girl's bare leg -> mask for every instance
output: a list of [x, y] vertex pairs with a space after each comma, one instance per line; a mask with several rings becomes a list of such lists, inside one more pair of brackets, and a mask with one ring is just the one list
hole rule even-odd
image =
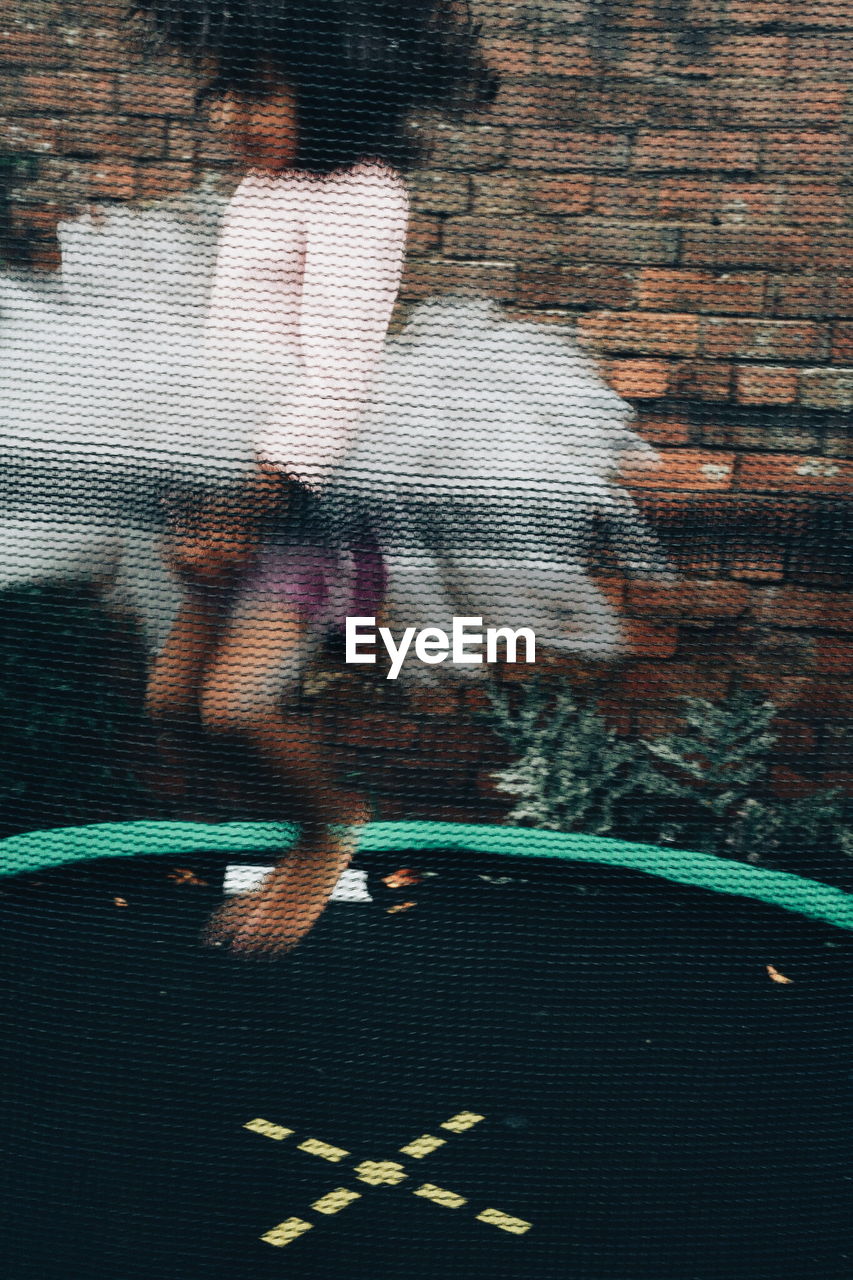
[[165, 643], [155, 659], [150, 672], [146, 689], [145, 710], [151, 719], [164, 723], [197, 717], [199, 713], [198, 699], [204, 671], [209, 662], [222, 629], [222, 623], [220, 603], [216, 591], [187, 587], [175, 621]]
[[352, 856], [354, 842], [330, 831], [330, 824], [352, 824], [368, 820], [370, 811], [362, 796], [338, 786], [318, 728], [305, 717], [280, 708], [282, 676], [289, 668], [296, 678], [305, 666], [313, 645], [304, 616], [275, 604], [233, 619], [205, 679], [200, 702], [202, 721], [207, 730], [241, 735], [246, 738], [286, 787], [292, 815], [303, 825], [299, 843], [279, 865], [262, 890], [229, 903], [215, 915], [208, 934], [213, 941], [228, 940], [236, 950], [278, 952], [289, 950], [306, 934], [321, 913], [338, 878]]

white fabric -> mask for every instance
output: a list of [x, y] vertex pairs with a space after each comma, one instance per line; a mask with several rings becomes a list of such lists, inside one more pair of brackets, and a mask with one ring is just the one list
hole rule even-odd
[[229, 207], [220, 241], [217, 268], [211, 296], [209, 327], [218, 354], [225, 364], [241, 364], [243, 343], [297, 362], [299, 375], [256, 437], [261, 457], [313, 484], [323, 481], [349, 444], [382, 352], [401, 277], [408, 219], [408, 197], [400, 177], [378, 164], [363, 164], [345, 173], [319, 178], [297, 172], [275, 177], [254, 171], [242, 182]]
[[[388, 619], [391, 626], [448, 626], [451, 616], [483, 616], [485, 625], [534, 625], [541, 643], [602, 658], [620, 651], [620, 622], [586, 570], [594, 527], [606, 526], [623, 566], [633, 574], [667, 576], [666, 560], [617, 476], [623, 462], [654, 462], [654, 451], [632, 431], [633, 410], [601, 379], [591, 358], [565, 333], [511, 319], [486, 299], [438, 299], [419, 305], [401, 336], [385, 339], [399, 280], [408, 201], [399, 178], [376, 165], [333, 178], [248, 176], [230, 204], [206, 194], [140, 209], [118, 208], [62, 226], [62, 290], [0, 277], [0, 485], [25, 473], [17, 498], [7, 508], [6, 536], [18, 538], [0, 567], [0, 582], [101, 574], [109, 562], [118, 587], [145, 618], [153, 645], [163, 641], [178, 594], [157, 558], [155, 524], [123, 506], [129, 475], [140, 492], [177, 479], [218, 483], [247, 473], [258, 454], [298, 473], [326, 497], [330, 511], [368, 512], [389, 565]], [[437, 669], [409, 662], [403, 674], [431, 680]], [[43, 505], [48, 523], [33, 524], [33, 502]], [[468, 676], [478, 669], [441, 667]]]

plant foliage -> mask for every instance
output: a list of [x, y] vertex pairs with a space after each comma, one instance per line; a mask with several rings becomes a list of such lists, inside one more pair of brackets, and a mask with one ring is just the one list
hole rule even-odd
[[845, 802], [839, 790], [831, 790], [789, 802], [766, 796], [769, 754], [777, 738], [772, 726], [778, 710], [772, 702], [751, 692], [736, 690], [718, 705], [697, 697], [684, 699], [682, 730], [632, 743], [621, 740], [593, 706], [580, 705], [566, 686], [550, 694], [536, 680], [515, 693], [492, 685], [486, 717], [513, 754], [511, 764], [492, 773], [498, 790], [516, 801], [507, 821], [553, 830], [620, 835], [756, 861], [805, 852], [853, 854], [853, 832], [846, 821]]

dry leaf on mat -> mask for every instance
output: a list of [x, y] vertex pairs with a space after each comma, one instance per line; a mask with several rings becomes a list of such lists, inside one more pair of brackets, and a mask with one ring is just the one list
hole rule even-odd
[[402, 868], [382, 878], [384, 884], [391, 889], [397, 889], [421, 883], [422, 875], [416, 870], [409, 868]]
[[789, 985], [793, 984], [793, 980], [780, 973], [774, 966], [769, 964], [765, 967], [767, 972], [772, 981], [778, 984]]
[[180, 884], [198, 886], [207, 886], [207, 881], [199, 877], [190, 868], [174, 868], [168, 874], [168, 878], [175, 883]]

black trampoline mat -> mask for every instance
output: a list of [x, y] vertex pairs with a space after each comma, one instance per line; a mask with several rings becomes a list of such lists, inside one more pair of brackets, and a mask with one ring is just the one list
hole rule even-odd
[[[4, 1275], [11, 1280], [223, 1280], [490, 1277], [500, 1280], [838, 1280], [851, 1275], [851, 935], [765, 906], [604, 868], [442, 854], [366, 855], [373, 904], [333, 904], [298, 952], [280, 961], [241, 960], [197, 944], [204, 917], [220, 900], [224, 857], [88, 864], [5, 883], [0, 900], [3, 993]], [[381, 878], [401, 865], [436, 874], [394, 891]], [[190, 868], [206, 886], [169, 878], [175, 867]]]

